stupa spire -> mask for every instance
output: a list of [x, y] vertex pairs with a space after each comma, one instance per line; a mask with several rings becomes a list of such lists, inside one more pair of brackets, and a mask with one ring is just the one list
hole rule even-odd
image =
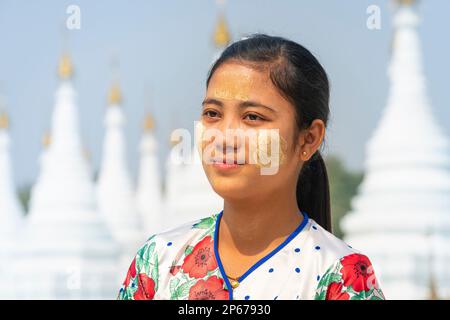
[[122, 98], [117, 73], [111, 87], [104, 121], [105, 131], [102, 152], [102, 156], [97, 186], [97, 201], [99, 209], [112, 231], [114, 238], [120, 243], [122, 250], [122, 254], [121, 259], [122, 267], [126, 267], [141, 242], [145, 240], [145, 236], [141, 227], [141, 219], [138, 214], [135, 201], [135, 192], [127, 161], [128, 153], [124, 131], [126, 119], [121, 104]]
[[[30, 210], [24, 235], [21, 239], [14, 261], [14, 274], [12, 278], [15, 284], [11, 289], [15, 294], [15, 298], [66, 299], [78, 299], [85, 297], [101, 299], [114, 298], [117, 284], [117, 270], [115, 265], [117, 258], [117, 248], [111, 234], [96, 208], [94, 186], [88, 162], [83, 154], [76, 92], [72, 85], [73, 66], [67, 54], [63, 54], [58, 70], [61, 81], [55, 95], [55, 105], [53, 111], [49, 135], [53, 140], [43, 149], [40, 160], [40, 171], [36, 182], [31, 191]], [[83, 275], [74, 288], [69, 285], [73, 272]], [[94, 264], [96, 269], [91, 269]]]
[[158, 156], [158, 148], [157, 141], [154, 135], [155, 120], [149, 111], [144, 118], [143, 132], [140, 143], [139, 148], [140, 159], [139, 164], [137, 192], [137, 201], [139, 211], [145, 223], [146, 233], [150, 234], [162, 231], [164, 223], [164, 210], [162, 200], [161, 180]]
[[[10, 151], [9, 120], [7, 114], [0, 104], [0, 248], [0, 281], [8, 288], [11, 283], [11, 267], [10, 263], [12, 254], [16, 252], [16, 245], [23, 227], [24, 215], [23, 209], [18, 199], [13, 177], [12, 166]], [[8, 292], [4, 291], [0, 293], [0, 298], [11, 298], [6, 296]]]

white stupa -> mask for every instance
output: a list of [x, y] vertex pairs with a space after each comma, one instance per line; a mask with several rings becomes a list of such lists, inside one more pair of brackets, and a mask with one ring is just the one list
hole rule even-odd
[[394, 16], [394, 35], [391, 60], [388, 72], [391, 85], [387, 105], [366, 150], [365, 176], [356, 196], [352, 201], [352, 211], [342, 220], [342, 226], [349, 244], [370, 255], [387, 299], [423, 299], [435, 297], [442, 298], [450, 296], [450, 145], [445, 135], [433, 117], [426, 91], [425, 77], [422, 69], [420, 44], [416, 28], [419, 22], [419, 18], [411, 1], [397, 1], [398, 6]]
[[166, 229], [177, 226], [185, 221], [185, 217], [179, 215], [183, 208], [183, 204], [179, 201], [185, 189], [183, 185], [186, 181], [186, 172], [187, 162], [183, 153], [183, 137], [176, 134], [178, 133], [176, 129], [172, 131], [169, 142], [171, 147], [166, 162], [165, 190], [163, 199], [164, 207], [164, 213], [165, 217], [161, 225], [162, 229]]
[[129, 172], [127, 160], [127, 152], [124, 132], [125, 119], [122, 108], [120, 105], [122, 98], [118, 84], [114, 83], [109, 94], [109, 105], [107, 109], [104, 123], [106, 128], [103, 146], [102, 160], [97, 185], [97, 195], [99, 210], [105, 218], [115, 238], [121, 246], [123, 263], [128, 266], [139, 248], [146, 241], [146, 235], [143, 234], [142, 221], [138, 213], [135, 200], [135, 193], [132, 181]]
[[115, 299], [119, 285], [117, 263], [118, 249], [104, 221], [96, 209], [94, 188], [90, 171], [83, 153], [79, 129], [78, 112], [76, 104], [76, 94], [71, 84], [72, 66], [68, 55], [63, 55], [59, 67], [61, 82], [55, 96], [56, 101], [51, 124], [51, 143], [44, 152], [45, 157], [41, 157], [41, 171], [31, 193], [30, 211], [24, 235], [12, 260], [13, 279], [14, 285], [7, 290], [14, 298], [49, 299]]
[[[17, 197], [15, 186], [13, 179], [12, 165], [10, 155], [10, 138], [8, 130], [8, 118], [6, 113], [0, 109], [0, 281], [5, 287], [9, 283], [11, 266], [10, 263], [10, 254], [16, 250], [15, 246], [23, 227], [24, 217], [23, 209]], [[7, 291], [2, 290], [0, 293], [0, 298], [8, 298]]]
[[161, 178], [159, 168], [157, 153], [157, 142], [153, 133], [154, 123], [153, 117], [149, 114], [145, 117], [144, 130], [139, 146], [140, 156], [138, 179], [136, 195], [136, 200], [139, 213], [144, 223], [145, 234], [149, 236], [162, 231], [165, 215], [163, 204], [161, 185]]

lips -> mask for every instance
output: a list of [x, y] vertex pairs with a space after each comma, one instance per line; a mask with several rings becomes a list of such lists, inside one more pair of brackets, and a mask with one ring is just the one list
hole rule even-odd
[[212, 163], [223, 164], [228, 164], [232, 165], [233, 164], [238, 165], [242, 165], [246, 163], [240, 163], [236, 160], [233, 160], [233, 162], [227, 162], [227, 161], [226, 157], [222, 158], [214, 158], [212, 159]]
[[224, 171], [226, 171], [238, 169], [243, 167], [243, 165], [237, 164], [228, 164], [221, 162], [216, 162], [212, 164], [212, 166], [219, 170]]
[[228, 163], [226, 161], [226, 159], [213, 159], [213, 163], [227, 164], [233, 164], [238, 164], [236, 160], [232, 162], [228, 162]]

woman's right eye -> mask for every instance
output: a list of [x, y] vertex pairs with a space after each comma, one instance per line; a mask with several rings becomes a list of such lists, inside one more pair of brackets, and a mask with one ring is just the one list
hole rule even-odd
[[204, 112], [203, 115], [211, 118], [215, 118], [218, 114], [216, 111], [210, 110], [208, 110]]

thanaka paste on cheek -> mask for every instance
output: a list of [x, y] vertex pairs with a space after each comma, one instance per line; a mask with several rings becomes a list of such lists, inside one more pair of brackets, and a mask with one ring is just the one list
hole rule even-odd
[[[256, 137], [250, 140], [250, 151], [251, 162], [261, 168], [277, 167], [284, 163], [286, 158], [287, 144], [286, 140], [277, 132], [272, 132], [269, 134], [265, 132], [258, 131], [258, 133]], [[275, 148], [272, 151], [272, 142]]]

